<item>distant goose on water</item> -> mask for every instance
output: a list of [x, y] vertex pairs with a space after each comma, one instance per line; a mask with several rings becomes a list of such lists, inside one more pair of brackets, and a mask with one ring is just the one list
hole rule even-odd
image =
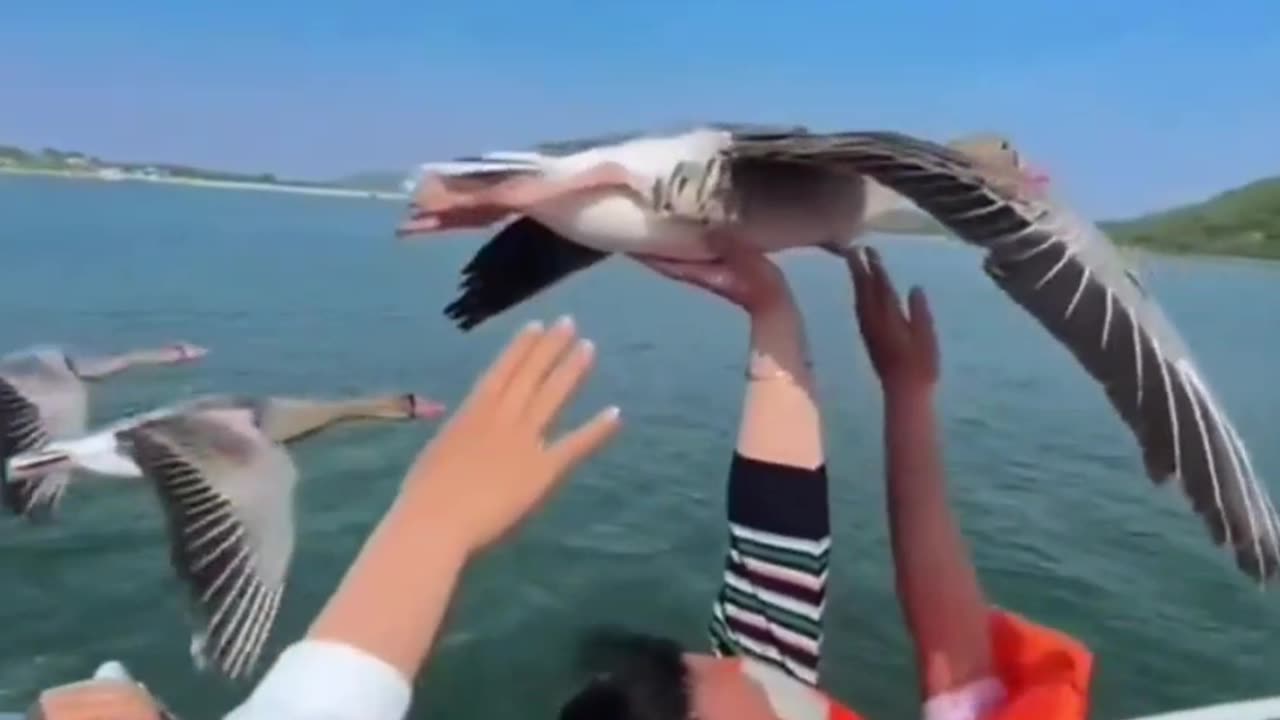
[[294, 547], [293, 502], [298, 472], [284, 446], [341, 422], [363, 419], [382, 420], [435, 419], [445, 412], [442, 405], [411, 394], [331, 401], [278, 397], [258, 399], [208, 395], [116, 422], [81, 438], [56, 442], [10, 459], [5, 470], [11, 496], [19, 501], [9, 509], [26, 512], [34, 505], [56, 505], [67, 484], [50, 485], [50, 469], [64, 474], [73, 468], [107, 476], [149, 479], [166, 511], [172, 564], [180, 579], [187, 585], [204, 626], [193, 638], [192, 653], [199, 666], [212, 662], [220, 672], [233, 679], [252, 671], [278, 612]]
[[1047, 196], [1044, 176], [1032, 177], [1008, 143], [946, 146], [892, 131], [813, 133], [803, 130], [721, 129], [706, 127], [685, 134], [573, 146], [569, 152], [506, 152], [422, 166], [414, 217], [400, 229], [407, 235], [495, 221], [515, 212], [518, 216], [479, 252], [465, 270], [464, 294], [449, 310], [467, 328], [616, 251], [694, 260], [714, 255], [715, 242], [752, 242], [769, 249], [797, 245], [842, 246], [881, 209], [903, 197], [964, 240], [987, 251], [982, 268], [995, 283], [1064, 345], [1099, 384], [1141, 445], [1146, 472], [1157, 484], [1173, 480], [1190, 500], [1215, 542], [1228, 548], [1240, 570], [1263, 582], [1274, 578], [1280, 565], [1280, 517], [1223, 405], [1215, 397], [1175, 328], [1104, 233]]
[[183, 342], [156, 349], [138, 350], [112, 356], [89, 356], [73, 357], [63, 350], [52, 346], [31, 347], [0, 356], [0, 471], [7, 459], [19, 453], [34, 449], [53, 439], [78, 436], [84, 432], [88, 421], [89, 403], [87, 381], [101, 380], [135, 367], [170, 365], [198, 360], [208, 353], [206, 349]]

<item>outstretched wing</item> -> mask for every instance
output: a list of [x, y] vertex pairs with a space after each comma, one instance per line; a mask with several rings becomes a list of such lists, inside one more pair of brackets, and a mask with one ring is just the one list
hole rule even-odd
[[84, 383], [75, 373], [66, 354], [57, 348], [40, 347], [0, 357], [0, 376], [29, 403], [37, 408], [41, 424], [52, 439], [72, 437], [85, 433], [88, 412], [88, 393]]
[[701, 128], [725, 131], [735, 136], [754, 137], [769, 137], [785, 134], [800, 134], [808, 132], [805, 127], [792, 125], [780, 125], [714, 121], [699, 124], [668, 127], [657, 127], [646, 130], [621, 131], [594, 136], [545, 142], [536, 146], [537, 153], [552, 157], [566, 156], [593, 149], [617, 145], [639, 139], [677, 136]]
[[39, 408], [22, 393], [15, 385], [0, 376], [0, 495], [6, 508], [17, 514], [25, 514], [31, 506], [30, 489], [38, 483], [33, 480], [14, 481], [7, 476], [7, 464], [14, 456], [39, 448], [49, 441], [49, 435], [41, 419]]
[[608, 257], [606, 253], [575, 243], [530, 217], [520, 217], [506, 226], [481, 248], [464, 268], [460, 295], [445, 308], [445, 313], [461, 330], [468, 331], [553, 286], [573, 274], [592, 266]]
[[195, 606], [206, 624], [193, 645], [199, 663], [212, 662], [232, 680], [252, 671], [267, 640], [281, 602], [294, 543], [292, 502], [297, 476], [295, 467], [284, 448], [265, 439], [253, 426], [249, 410], [212, 410], [157, 420], [120, 433], [121, 444], [153, 483], [167, 515], [172, 564], [180, 579], [187, 585]]
[[87, 392], [82, 381], [75, 375], [64, 352], [52, 347], [40, 347], [0, 357], [0, 500], [8, 510], [31, 519], [47, 519], [51, 517], [70, 479], [70, 474], [62, 469], [39, 476], [31, 475], [18, 479], [5, 477], [5, 464], [16, 455], [39, 448], [51, 440], [81, 435], [85, 429], [88, 406]]
[[1012, 175], [1002, 175], [943, 145], [892, 132], [854, 132], [739, 141], [728, 151], [731, 169], [764, 163], [800, 163], [840, 169], [868, 176], [914, 202], [962, 239], [989, 250], [983, 266], [994, 282], [1063, 344], [1105, 389], [1110, 401], [1139, 440], [1148, 474], [1158, 484], [1174, 478], [1206, 523], [1214, 541], [1230, 548], [1240, 569], [1261, 581], [1273, 578], [1280, 567], [1280, 521], [1267, 490], [1258, 479], [1241, 438], [1177, 332], [1134, 273], [1127, 268], [1112, 242], [1097, 227], [1053, 202], [1024, 196]]

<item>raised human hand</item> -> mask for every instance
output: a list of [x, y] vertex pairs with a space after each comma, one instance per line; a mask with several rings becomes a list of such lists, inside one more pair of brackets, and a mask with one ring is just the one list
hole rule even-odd
[[868, 355], [886, 393], [929, 390], [936, 386], [939, 376], [939, 351], [931, 312], [924, 292], [917, 287], [911, 289], [908, 299], [908, 312], [904, 313], [899, 297], [877, 252], [867, 247], [863, 253], [851, 253], [847, 259], [854, 287], [856, 317]]
[[603, 446], [620, 429], [620, 413], [616, 407], [605, 408], [591, 419], [556, 438], [550, 437], [553, 423], [591, 371], [595, 355], [594, 346], [588, 340], [577, 340], [573, 322], [567, 316], [548, 329], [534, 323], [520, 331], [484, 374], [479, 377], [468, 397], [417, 459], [406, 477], [402, 494], [412, 494], [438, 509], [439, 530], [457, 533], [456, 539], [472, 554], [492, 544], [534, 510], [553, 488], [584, 460]]

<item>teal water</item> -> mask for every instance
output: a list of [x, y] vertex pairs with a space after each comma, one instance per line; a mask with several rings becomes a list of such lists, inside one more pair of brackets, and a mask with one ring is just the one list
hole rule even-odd
[[[612, 401], [622, 406], [628, 428], [508, 544], [487, 555], [468, 572], [443, 639], [418, 688], [415, 717], [546, 718], [573, 684], [565, 656], [576, 628], [617, 620], [700, 643], [724, 548], [723, 485], [741, 395], [745, 322], [727, 307], [619, 261], [605, 264], [467, 337], [450, 328], [440, 313], [479, 238], [443, 238], [406, 246], [389, 234], [402, 209], [393, 203], [169, 187], [0, 178], [0, 351], [44, 340], [105, 352], [185, 338], [213, 348], [204, 365], [124, 377], [96, 389], [94, 419], [103, 420], [196, 392], [344, 393], [386, 389], [417, 390], [456, 405], [474, 375], [522, 321], [571, 311], [600, 348], [601, 365], [583, 394], [579, 415]], [[993, 600], [1081, 636], [1097, 651], [1096, 718], [1113, 717], [1280, 692], [1280, 595], [1261, 593], [1227, 564], [1178, 496], [1154, 490], [1143, 474], [1134, 444], [1098, 389], [1058, 346], [981, 275], [977, 253], [961, 246], [892, 240], [878, 243], [900, 284], [923, 283], [933, 298], [944, 354], [943, 414], [953, 497]], [[167, 564], [158, 509], [143, 487], [79, 488], [66, 500], [62, 523], [41, 528], [0, 520], [0, 709], [25, 707], [40, 688], [86, 676], [101, 660], [117, 657], [189, 719], [217, 717], [246, 692], [191, 668], [182, 599]], [[824, 403], [833, 488], [835, 541], [824, 673], [828, 687], [874, 718], [912, 717], [916, 703], [907, 645], [893, 598], [882, 504], [878, 390], [856, 338], [846, 280], [830, 257], [798, 252], [782, 260], [806, 311]], [[1280, 390], [1273, 381], [1280, 344], [1280, 265], [1143, 259], [1142, 267], [1233, 414], [1262, 474], [1280, 477]], [[272, 653], [302, 632], [389, 501], [408, 460], [431, 431], [419, 425], [344, 428], [300, 447], [299, 551]]]

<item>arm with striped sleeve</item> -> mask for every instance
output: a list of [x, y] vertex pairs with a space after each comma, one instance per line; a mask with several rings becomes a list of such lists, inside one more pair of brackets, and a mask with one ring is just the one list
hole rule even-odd
[[746, 655], [778, 667], [810, 686], [817, 683], [830, 541], [827, 480], [821, 417], [801, 314], [779, 273], [782, 289], [771, 294], [773, 300], [750, 308], [750, 359], [736, 450], [730, 463], [727, 493], [729, 539], [722, 584], [713, 604], [710, 631], [713, 649], [717, 655]]
[[713, 648], [717, 655], [749, 655], [778, 666], [805, 683], [817, 684], [830, 545], [827, 480], [825, 466], [809, 469], [755, 460], [735, 452], [730, 471], [728, 495], [729, 544], [722, 585], [714, 603], [710, 630]]
[[729, 546], [721, 586], [713, 604], [710, 631], [713, 653], [722, 656], [750, 656], [812, 686], [817, 680], [830, 537], [823, 433], [803, 319], [782, 271], [761, 253], [728, 253], [720, 264], [647, 262], [661, 273], [713, 292], [748, 312], [750, 356], [739, 431], [728, 479]]

